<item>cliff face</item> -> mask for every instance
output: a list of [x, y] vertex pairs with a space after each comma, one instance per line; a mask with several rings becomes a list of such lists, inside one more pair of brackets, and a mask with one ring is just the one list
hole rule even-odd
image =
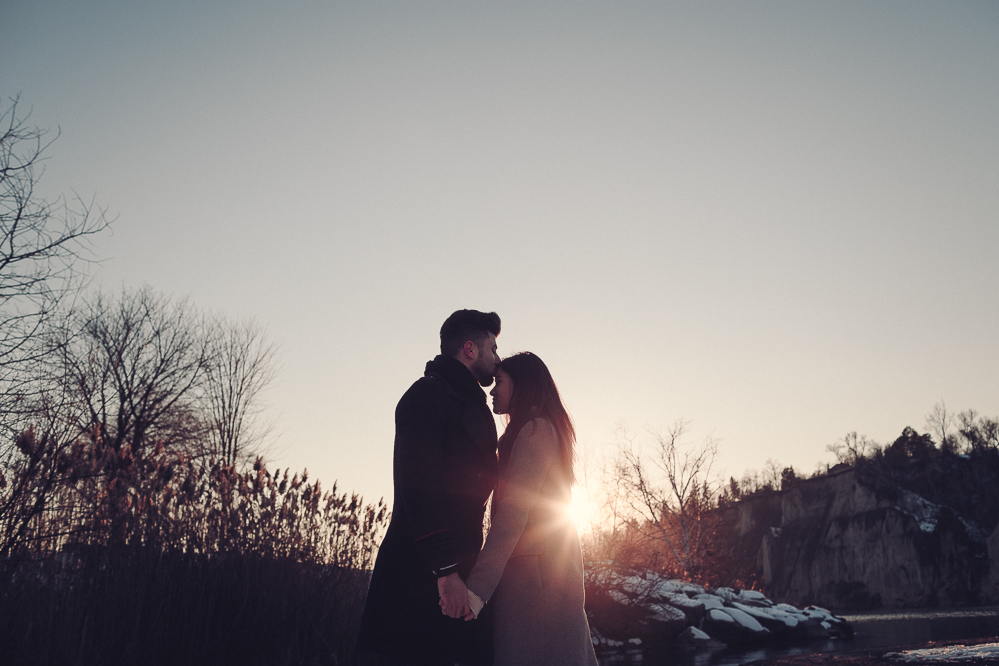
[[[723, 511], [723, 520], [730, 533], [734, 550], [757, 575], [767, 595], [798, 605], [814, 604], [838, 610], [965, 605], [999, 602], [999, 533], [990, 507], [999, 488], [971, 461], [954, 456], [952, 461], [911, 464], [904, 468], [869, 465], [844, 470], [823, 477], [800, 481], [787, 491], [745, 499]], [[984, 500], [974, 493], [992, 493]]]

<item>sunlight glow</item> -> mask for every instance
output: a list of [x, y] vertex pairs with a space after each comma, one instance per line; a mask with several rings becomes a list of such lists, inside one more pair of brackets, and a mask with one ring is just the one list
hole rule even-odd
[[586, 489], [582, 486], [576, 485], [572, 490], [572, 499], [568, 510], [570, 518], [572, 519], [580, 533], [589, 533], [592, 529], [592, 521], [594, 517], [593, 507], [589, 499]]

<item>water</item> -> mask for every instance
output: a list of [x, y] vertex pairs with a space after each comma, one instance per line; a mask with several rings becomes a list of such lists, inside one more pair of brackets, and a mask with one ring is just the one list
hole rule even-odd
[[656, 654], [637, 649], [603, 656], [600, 660], [602, 666], [630, 666], [640, 664], [644, 666], [736, 666], [758, 660], [813, 653], [884, 648], [935, 641], [969, 639], [999, 636], [999, 606], [971, 608], [899, 610], [849, 615], [844, 616], [853, 626], [856, 635], [852, 639], [816, 640], [802, 645], [738, 650], [726, 648], [712, 651], [699, 651], [686, 654]]

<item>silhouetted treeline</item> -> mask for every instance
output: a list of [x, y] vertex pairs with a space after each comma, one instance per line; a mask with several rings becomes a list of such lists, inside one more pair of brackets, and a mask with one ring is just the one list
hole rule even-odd
[[717, 445], [710, 437], [700, 444], [688, 444], [684, 439], [686, 423], [680, 421], [663, 433], [651, 432], [651, 446], [637, 447], [633, 437], [626, 437], [611, 465], [605, 463], [600, 484], [600, 515], [584, 540], [584, 555], [589, 571], [611, 568], [619, 572], [653, 571], [658, 574], [714, 586], [753, 587], [759, 585], [755, 554], [740, 553], [720, 510], [750, 497], [786, 491], [804, 479], [819, 477], [849, 467], [860, 468], [865, 484], [891, 496], [907, 490], [991, 529], [999, 519], [999, 419], [982, 417], [972, 410], [953, 415], [940, 403], [927, 418], [927, 434], [906, 426], [896, 440], [884, 446], [853, 431], [827, 449], [837, 457], [836, 465], [821, 465], [811, 474], [800, 474], [793, 468], [769, 459], [761, 470], [752, 470], [723, 484], [710, 476]]

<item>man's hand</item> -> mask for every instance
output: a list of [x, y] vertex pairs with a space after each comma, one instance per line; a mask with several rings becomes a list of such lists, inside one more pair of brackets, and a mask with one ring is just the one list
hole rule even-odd
[[470, 614], [471, 610], [469, 606], [466, 586], [456, 572], [437, 579], [442, 612], [452, 618], [463, 618]]

